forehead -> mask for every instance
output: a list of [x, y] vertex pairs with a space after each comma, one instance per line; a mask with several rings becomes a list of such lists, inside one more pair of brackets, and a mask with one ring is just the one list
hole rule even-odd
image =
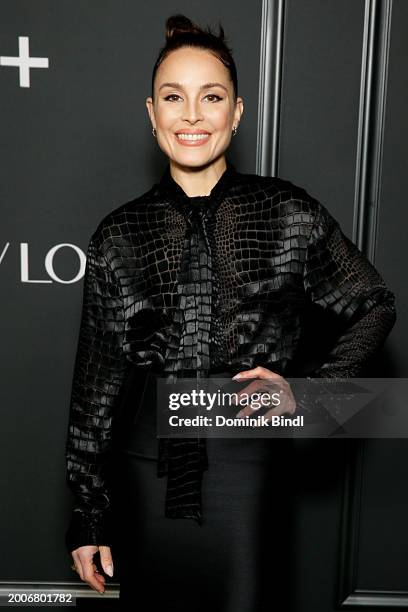
[[162, 62], [157, 70], [156, 77], [158, 86], [165, 81], [174, 81], [186, 86], [198, 86], [205, 82], [218, 81], [228, 87], [230, 81], [229, 72], [225, 65], [212, 53], [204, 49], [183, 47], [170, 53]]

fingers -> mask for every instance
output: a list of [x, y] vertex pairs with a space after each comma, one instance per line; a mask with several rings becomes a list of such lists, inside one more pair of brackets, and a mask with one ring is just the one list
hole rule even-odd
[[231, 402], [242, 409], [235, 415], [239, 417], [246, 416], [252, 416], [254, 412], [262, 409], [266, 409], [280, 404], [287, 391], [287, 386], [282, 385], [275, 380], [269, 379], [270, 380], [263, 379], [254, 381], [238, 392], [231, 398]]
[[95, 579], [99, 581], [103, 587], [103, 584], [104, 586], [106, 580], [104, 576], [100, 573], [95, 563], [92, 564], [92, 565], [94, 572]]
[[[236, 394], [236, 399], [235, 404], [238, 405], [243, 396], [250, 396], [256, 392], [261, 391], [261, 403], [257, 399], [246, 405], [237, 413], [237, 417], [253, 416], [253, 413], [260, 408], [271, 404], [270, 399], [280, 403], [269, 410], [264, 417], [277, 415], [279, 416], [286, 413], [293, 414], [296, 409], [296, 403], [289, 383], [284, 377], [261, 366], [257, 366], [256, 368], [238, 373], [232, 379], [240, 382], [246, 380], [251, 380], [256, 377], [257, 380], [250, 382], [246, 387]], [[267, 395], [262, 395], [262, 390], [266, 391]], [[271, 398], [268, 400], [268, 394]]]
[[73, 550], [72, 556], [74, 560], [74, 562], [75, 568], [77, 572], [81, 579], [81, 580], [85, 579], [83, 577], [83, 572], [81, 560], [77, 551], [78, 549], [74, 551]]
[[[87, 556], [82, 562], [83, 571], [84, 577], [84, 581], [89, 584], [89, 586], [98, 592], [105, 592], [104, 584], [104, 580], [106, 580], [100, 574], [95, 572], [94, 565], [92, 557], [88, 558]], [[101, 583], [100, 578], [103, 578]]]
[[93, 561], [93, 555], [98, 551], [98, 547], [94, 546], [83, 546], [73, 551], [72, 554], [77, 571], [82, 581], [86, 582], [90, 587], [100, 593], [104, 593], [105, 591], [104, 582], [105, 584], [105, 578], [98, 572], [97, 567]]
[[267, 411], [264, 415], [266, 419], [270, 420], [272, 416], [280, 416], [286, 414], [293, 415], [296, 411], [297, 404], [290, 387], [288, 384], [288, 388], [281, 395], [281, 399], [279, 405], [276, 406]]
[[106, 546], [99, 546], [100, 557], [102, 566], [104, 571], [108, 576], [112, 577], [114, 569], [113, 564], [112, 556], [110, 547]]
[[243, 381], [247, 379], [257, 378], [264, 379], [275, 379], [277, 380], [282, 378], [280, 375], [268, 369], [261, 366], [258, 366], [252, 369], [239, 372], [234, 376], [233, 375], [232, 380]]
[[273, 402], [279, 401], [279, 392], [276, 388], [277, 395], [273, 396], [274, 389], [263, 384], [254, 385], [251, 383], [250, 385], [237, 394], [236, 402], [234, 397], [234, 403], [241, 408], [236, 417], [253, 416], [255, 412], [263, 408], [269, 408]]

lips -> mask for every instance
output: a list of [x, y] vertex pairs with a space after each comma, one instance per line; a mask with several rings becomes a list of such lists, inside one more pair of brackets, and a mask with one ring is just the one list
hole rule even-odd
[[209, 132], [205, 130], [201, 129], [194, 129], [196, 130], [189, 129], [185, 128], [187, 129], [181, 129], [176, 131], [175, 134], [209, 134]]
[[183, 145], [193, 146], [197, 146], [203, 144], [208, 141], [211, 134], [204, 130], [180, 130], [175, 132], [175, 136], [178, 142]]

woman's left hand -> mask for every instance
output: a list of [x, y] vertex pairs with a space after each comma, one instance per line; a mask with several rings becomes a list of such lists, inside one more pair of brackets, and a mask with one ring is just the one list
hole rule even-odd
[[[273, 416], [279, 416], [283, 414], [294, 414], [296, 410], [296, 402], [289, 383], [280, 375], [264, 367], [259, 366], [250, 370], [242, 371], [231, 378], [239, 382], [256, 379], [238, 393], [237, 391], [238, 405], [242, 394], [247, 394], [249, 397], [252, 393], [267, 392], [271, 395], [274, 393], [279, 393], [279, 404], [267, 411], [263, 416], [268, 420]], [[252, 407], [251, 403], [243, 407], [236, 415], [237, 417], [252, 416], [259, 409]]]

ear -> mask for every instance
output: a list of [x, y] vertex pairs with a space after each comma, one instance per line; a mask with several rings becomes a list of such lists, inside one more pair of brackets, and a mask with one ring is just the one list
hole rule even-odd
[[234, 114], [234, 124], [237, 128], [238, 127], [244, 108], [243, 98], [241, 97], [237, 97]]
[[153, 100], [151, 96], [150, 96], [146, 98], [146, 104], [147, 110], [150, 118], [151, 124], [152, 122], [152, 127], [155, 127], [155, 116], [154, 111]]

